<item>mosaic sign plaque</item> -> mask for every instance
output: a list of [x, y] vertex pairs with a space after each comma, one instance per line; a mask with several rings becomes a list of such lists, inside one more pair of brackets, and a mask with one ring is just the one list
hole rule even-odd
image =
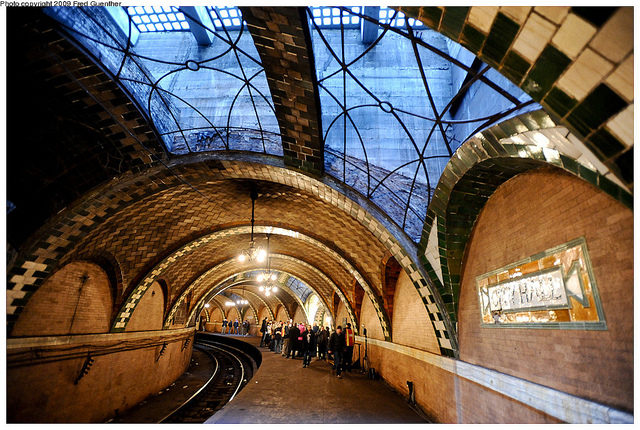
[[482, 325], [488, 327], [515, 327], [585, 329], [606, 329], [606, 324], [584, 238], [580, 238], [525, 259], [477, 277], [476, 282], [481, 311]]

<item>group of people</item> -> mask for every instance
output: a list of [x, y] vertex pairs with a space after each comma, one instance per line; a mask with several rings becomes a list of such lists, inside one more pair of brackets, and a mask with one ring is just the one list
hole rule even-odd
[[237, 318], [233, 322], [224, 318], [222, 322], [221, 334], [229, 334], [242, 335], [247, 336], [249, 332], [250, 324], [248, 320], [246, 320], [240, 323]]
[[351, 371], [355, 338], [351, 324], [347, 323], [344, 330], [339, 325], [333, 333], [328, 327], [318, 327], [317, 323], [312, 326], [308, 324], [295, 323], [291, 320], [284, 322], [269, 321], [264, 317], [260, 328], [261, 336], [260, 346], [269, 348], [273, 353], [279, 353], [287, 359], [291, 358], [302, 357], [303, 368], [309, 367], [312, 358], [316, 356], [318, 360], [334, 359], [333, 368], [338, 378], [342, 378], [342, 371]]

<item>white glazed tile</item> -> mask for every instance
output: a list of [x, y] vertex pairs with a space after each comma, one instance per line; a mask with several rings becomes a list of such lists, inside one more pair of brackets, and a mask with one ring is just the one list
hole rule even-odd
[[537, 14], [532, 13], [514, 42], [513, 49], [519, 53], [530, 62], [535, 62], [540, 54], [555, 32], [556, 27], [551, 23]]
[[596, 28], [586, 21], [574, 14], [569, 14], [553, 38], [552, 43], [561, 51], [571, 59], [575, 59], [596, 32]]
[[518, 6], [501, 6], [500, 11], [514, 20], [519, 24], [523, 24], [526, 20], [529, 13], [532, 7]]
[[606, 125], [606, 127], [628, 147], [634, 146], [634, 105], [632, 104], [612, 118]]
[[580, 55], [577, 59], [562, 76], [557, 83], [558, 87], [572, 97], [579, 101], [583, 100], [591, 91], [613, 68], [613, 64], [591, 49], [587, 48]]
[[471, 24], [476, 28], [480, 30], [486, 34], [488, 34], [494, 19], [498, 11], [498, 6], [473, 6], [470, 11], [467, 22]]
[[616, 63], [620, 62], [633, 48], [634, 43], [633, 36], [633, 8], [629, 7], [621, 7], [604, 25], [590, 43], [591, 47], [612, 61]]
[[610, 76], [606, 79], [606, 83], [627, 101], [630, 102], [634, 100], [634, 55], [632, 54], [623, 61]]
[[551, 21], [556, 24], [561, 24], [565, 18], [569, 11], [570, 7], [566, 6], [536, 6], [534, 10], [542, 15]]

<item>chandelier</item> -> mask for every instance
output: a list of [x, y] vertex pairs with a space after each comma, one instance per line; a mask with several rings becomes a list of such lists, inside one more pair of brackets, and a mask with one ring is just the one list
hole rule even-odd
[[[275, 293], [278, 291], [277, 283], [276, 282], [278, 277], [276, 273], [271, 271], [270, 267], [269, 244], [270, 237], [271, 236], [267, 235], [267, 267], [265, 271], [257, 275], [256, 279], [260, 283], [259, 290], [265, 293], [266, 296], [269, 296], [272, 292]], [[266, 284], [262, 285], [263, 281]]]
[[245, 305], [249, 303], [247, 300], [243, 299], [237, 299], [233, 301], [228, 301], [224, 304], [227, 306], [244, 305]]
[[241, 253], [238, 257], [239, 263], [251, 262], [256, 261], [260, 263], [264, 262], [267, 257], [267, 252], [261, 247], [255, 245], [254, 237], [255, 209], [255, 201], [257, 198], [257, 191], [255, 187], [256, 186], [252, 186], [250, 193], [252, 204], [251, 227], [251, 237], [249, 247], [241, 252]]

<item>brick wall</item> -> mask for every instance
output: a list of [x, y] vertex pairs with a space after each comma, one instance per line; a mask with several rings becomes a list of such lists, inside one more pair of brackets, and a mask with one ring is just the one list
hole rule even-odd
[[[78, 261], [67, 264], [45, 281], [28, 303], [13, 329], [11, 336], [36, 336], [87, 333], [104, 333], [109, 331], [113, 300], [112, 291], [106, 274], [99, 266], [86, 262]], [[88, 277], [83, 285], [82, 281], [84, 276]]]
[[276, 321], [280, 322], [281, 321], [286, 321], [290, 318], [288, 318], [286, 313], [284, 307], [281, 306], [278, 311], [277, 315], [276, 316]]
[[299, 306], [298, 306], [294, 314], [293, 318], [294, 322], [299, 323], [301, 322], [305, 324], [307, 323], [307, 320], [303, 309]]
[[[460, 359], [518, 377], [624, 410], [633, 410], [633, 212], [587, 182], [557, 170], [542, 169], [516, 176], [498, 188], [479, 216], [468, 249], [462, 275], [459, 315]], [[490, 329], [480, 327], [480, 314], [475, 286], [477, 276], [581, 236], [585, 237], [608, 328], [604, 331], [572, 330]], [[477, 401], [477, 396], [470, 396], [466, 417], [482, 416], [485, 405]], [[500, 415], [502, 421], [516, 419], [507, 408]]]
[[507, 399], [502, 395], [486, 388], [480, 385], [462, 378], [457, 378], [458, 392], [459, 394], [457, 406], [458, 410], [458, 422], [463, 423], [524, 423], [528, 424], [543, 423], [561, 423], [562, 421], [543, 413], [520, 402]]
[[396, 285], [395, 294], [393, 299], [394, 309], [392, 323], [392, 335], [394, 343], [410, 346], [438, 354], [440, 353], [439, 345], [430, 321], [421, 299], [413, 284], [405, 272], [401, 271]]
[[[173, 382], [187, 367], [190, 361], [192, 341], [183, 351], [184, 338], [193, 336], [187, 333], [183, 333], [171, 339], [167, 339], [168, 345], [163, 355], [156, 361], [161, 346], [154, 346], [96, 356], [88, 374], [75, 385], [74, 381], [83, 365], [84, 358], [54, 361], [47, 363], [40, 361], [21, 367], [11, 367], [12, 361], [9, 356], [7, 374], [7, 422], [102, 422], [122, 412]], [[170, 332], [164, 331], [127, 343], [130, 347], [142, 343], [162, 343], [161, 337], [172, 337]], [[76, 352], [88, 349], [84, 344], [73, 339], [71, 344], [47, 348], [49, 354], [57, 348], [65, 348]], [[91, 350], [101, 349], [96, 345], [104, 341], [95, 338], [91, 343]], [[106, 339], [122, 335], [98, 335]]]
[[126, 331], [161, 330], [163, 325], [164, 304], [165, 300], [161, 285], [155, 281], [151, 286], [149, 291], [141, 298], [140, 302], [134, 311], [125, 330]]
[[345, 320], [346, 318], [346, 322], [351, 322], [353, 325], [353, 323], [349, 317], [347, 310], [343, 302], [341, 301], [338, 306], [336, 313], [336, 318], [334, 328], [338, 326], [339, 324], [344, 330], [345, 324]]
[[363, 325], [367, 330], [367, 337], [377, 339], [384, 340], [384, 335], [378, 318], [376, 314], [375, 309], [369, 298], [365, 297], [363, 300], [360, 319], [360, 324], [359, 331], [360, 335], [363, 335]]

